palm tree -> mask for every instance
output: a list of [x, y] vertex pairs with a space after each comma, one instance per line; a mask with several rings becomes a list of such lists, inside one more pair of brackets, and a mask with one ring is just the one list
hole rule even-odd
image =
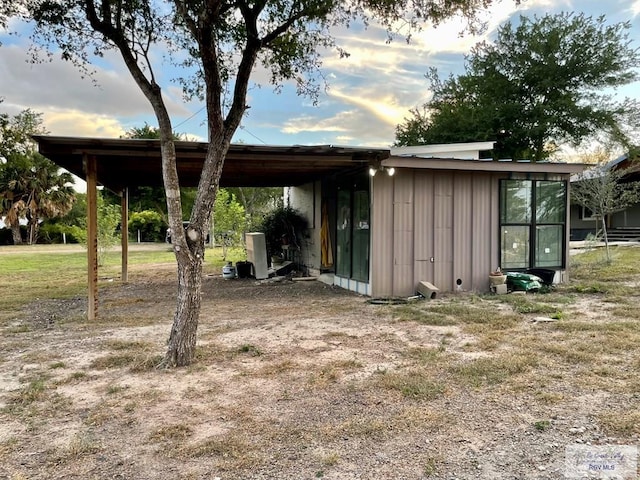
[[11, 118], [5, 114], [0, 114], [0, 215], [12, 231], [14, 244], [21, 244], [20, 219], [26, 218], [28, 226], [28, 243], [33, 245], [37, 240], [40, 223], [45, 219], [62, 216], [69, 212], [75, 199], [75, 194], [72, 188], [73, 178], [69, 173], [63, 172], [52, 162], [39, 154], [30, 135], [47, 133], [42, 124], [42, 115], [28, 109]]
[[43, 220], [62, 216], [69, 212], [75, 199], [75, 193], [72, 187], [73, 177], [67, 172], [59, 172], [59, 167], [49, 160], [37, 153], [11, 155], [0, 167], [0, 216], [5, 216], [4, 220], [11, 230], [14, 244], [22, 244], [23, 240], [20, 231], [20, 219], [26, 218], [28, 230], [28, 243], [33, 245], [37, 241], [40, 224]]

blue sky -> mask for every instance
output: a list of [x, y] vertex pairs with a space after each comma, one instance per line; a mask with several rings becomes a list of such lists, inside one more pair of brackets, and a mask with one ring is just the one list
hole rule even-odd
[[[518, 16], [560, 12], [583, 12], [592, 16], [605, 15], [609, 23], [629, 20], [632, 25], [631, 34], [635, 46], [640, 46], [640, 0], [523, 0], [519, 7], [506, 0], [495, 5], [485, 14], [490, 28], [481, 36], [459, 35], [463, 23], [457, 19], [435, 28], [427, 28], [408, 44], [400, 40], [387, 44], [385, 33], [374, 25], [367, 29], [342, 29], [334, 32], [340, 45], [352, 55], [344, 60], [329, 51], [323, 58], [323, 72], [329, 83], [329, 88], [321, 94], [315, 106], [309, 99], [296, 96], [294, 87], [287, 84], [279, 95], [268, 85], [250, 89], [248, 102], [251, 108], [234, 140], [251, 144], [291, 145], [296, 144], [320, 144], [388, 146], [394, 141], [395, 126], [408, 115], [409, 109], [424, 103], [430, 97], [424, 74], [431, 67], [437, 67], [441, 75], [462, 73], [464, 56], [476, 42], [493, 36], [497, 27], [505, 21], [516, 20]], [[0, 97], [4, 98], [0, 111], [13, 114], [27, 108], [44, 113], [45, 127], [54, 135], [117, 137], [129, 128], [147, 123], [156, 125], [150, 106], [137, 88], [117, 56], [109, 54], [96, 70], [97, 86], [82, 76], [72, 65], [54, 57], [51, 63], [30, 64], [27, 40], [0, 33]], [[176, 131], [201, 139], [206, 139], [200, 102], [185, 102], [177, 85], [167, 83], [163, 88]], [[624, 95], [640, 98], [640, 84], [625, 88]], [[265, 72], [257, 71], [255, 79], [266, 78]]]

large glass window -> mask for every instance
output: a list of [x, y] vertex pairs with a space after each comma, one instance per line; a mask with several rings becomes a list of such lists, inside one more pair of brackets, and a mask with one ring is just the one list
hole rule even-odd
[[501, 265], [503, 269], [524, 269], [538, 267], [564, 267], [566, 207], [566, 183], [561, 181], [533, 180], [501, 180], [500, 198]]
[[526, 226], [502, 226], [501, 231], [501, 243], [502, 258], [501, 265], [503, 269], [513, 269], [528, 268], [529, 264], [530, 246], [530, 228]]

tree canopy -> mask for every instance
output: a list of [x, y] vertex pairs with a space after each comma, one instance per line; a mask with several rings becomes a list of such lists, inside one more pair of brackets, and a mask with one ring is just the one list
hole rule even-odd
[[604, 16], [595, 18], [582, 14], [563, 13], [530, 18], [521, 17], [518, 25], [507, 23], [499, 28], [495, 41], [478, 43], [466, 58], [464, 74], [441, 79], [435, 69], [427, 74], [434, 95], [427, 104], [412, 111], [410, 117], [396, 129], [396, 145], [481, 141], [496, 141], [495, 155], [499, 158], [542, 160], [548, 158], [563, 144], [576, 146], [588, 138], [628, 145], [630, 136], [637, 127], [640, 110], [639, 102], [630, 99], [616, 100], [613, 95], [615, 89], [638, 79], [637, 68], [640, 64], [640, 52], [632, 46], [629, 34], [630, 22], [608, 25]]
[[[263, 66], [272, 85], [282, 86], [284, 82], [294, 82], [299, 93], [315, 97], [321, 84], [318, 77], [322, 50], [334, 48], [344, 54], [332, 35], [332, 27], [349, 25], [355, 21], [380, 23], [392, 37], [399, 25], [407, 26], [406, 34], [426, 21], [435, 24], [458, 13], [471, 20], [494, 0], [356, 0], [348, 3], [331, 0], [123, 0], [18, 0], [25, 5], [25, 18], [35, 22], [35, 43], [60, 51], [63, 57], [88, 70], [89, 63], [112, 48], [119, 53], [132, 77], [149, 102], [158, 122], [161, 143], [163, 176], [172, 242], [178, 266], [178, 288], [176, 312], [164, 364], [168, 366], [188, 365], [193, 360], [200, 306], [204, 244], [224, 162], [231, 140], [247, 108], [247, 94], [252, 73], [258, 66]], [[186, 95], [201, 97], [205, 102], [209, 145], [187, 230], [182, 228], [182, 212], [171, 118], [162, 94], [161, 70], [166, 48], [170, 51], [172, 61], [183, 68], [184, 75], [180, 78]]]
[[58, 166], [38, 153], [30, 135], [46, 133], [42, 123], [42, 115], [27, 109], [12, 117], [2, 113], [0, 123], [0, 216], [5, 216], [5, 222], [11, 228], [14, 244], [22, 243], [19, 220], [26, 219], [28, 230], [28, 244], [36, 243], [41, 221], [65, 215], [71, 208], [74, 200], [73, 177], [67, 172], [61, 172]]

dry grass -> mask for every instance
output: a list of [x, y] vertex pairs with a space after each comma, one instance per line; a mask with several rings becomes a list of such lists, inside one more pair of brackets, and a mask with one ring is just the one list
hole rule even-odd
[[[629, 258], [621, 255], [613, 274], [585, 260], [572, 276], [575, 282], [548, 294], [517, 296], [452, 295], [413, 304], [372, 306], [359, 297], [302, 284], [261, 287], [241, 282], [216, 283], [208, 277], [195, 365], [182, 369], [157, 371], [170, 321], [169, 268], [160, 272], [159, 281], [121, 288], [115, 283], [103, 295], [106, 316], [90, 325], [75, 310], [64, 316], [65, 303], [48, 305], [59, 309], [52, 324], [40, 321], [28, 309], [0, 325], [0, 373], [8, 386], [0, 394], [0, 478], [93, 478], [100, 480], [116, 478], [341, 478], [480, 478], [526, 478], [531, 473], [562, 471], [564, 445], [576, 442], [636, 444], [640, 441], [638, 402], [640, 391], [640, 295], [628, 285], [640, 279], [634, 250]], [[532, 323], [535, 316], [557, 316], [556, 322]], [[500, 466], [498, 473], [482, 470], [483, 465]], [[52, 318], [49, 311], [37, 311], [39, 318]], [[570, 433], [571, 427], [584, 427], [584, 433]]]

